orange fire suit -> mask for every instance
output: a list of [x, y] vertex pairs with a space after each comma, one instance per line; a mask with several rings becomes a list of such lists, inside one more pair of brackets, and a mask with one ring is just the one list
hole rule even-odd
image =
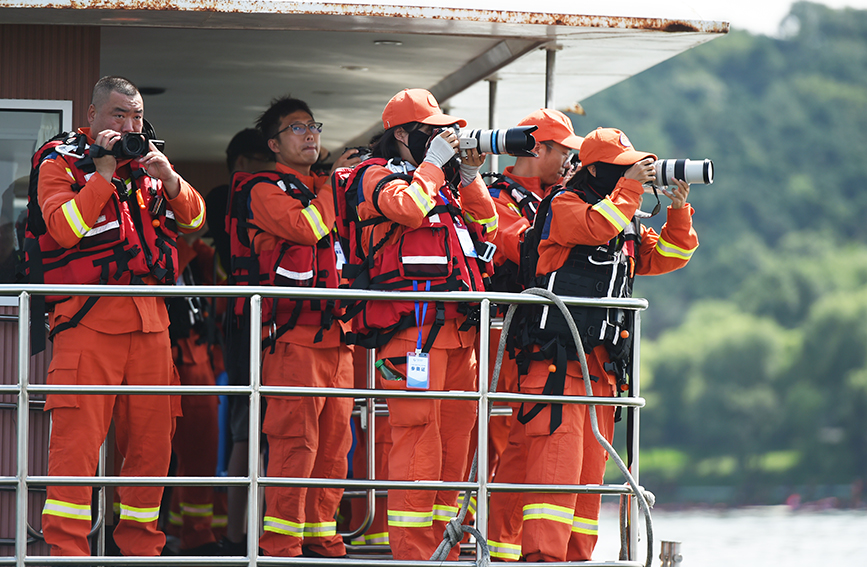
[[[303, 396], [268, 396], [262, 431], [268, 436], [270, 454], [267, 475], [273, 477], [320, 478], [342, 479], [346, 477], [351, 436], [349, 424], [353, 403], [351, 398], [327, 398]], [[266, 506], [263, 535], [258, 543], [266, 555], [291, 557], [301, 555], [303, 545], [318, 554], [331, 557], [345, 555], [345, 547], [336, 530], [335, 514], [342, 496], [343, 489], [294, 487], [265, 487]], [[343, 340], [343, 325], [336, 319], [319, 342], [314, 341], [320, 326], [298, 324], [279, 337], [274, 353], [265, 350], [262, 374], [265, 386], [351, 388], [353, 381], [352, 352]], [[327, 177], [305, 176], [278, 162], [276, 171], [293, 175], [318, 195], [306, 210], [298, 200], [287, 195], [275, 184], [263, 182], [254, 186], [250, 193], [252, 222], [264, 232], [252, 238], [257, 251], [274, 249], [276, 240], [280, 239], [304, 245], [315, 245], [323, 236], [321, 227], [333, 227], [335, 218], [332, 191]]]
[[[475, 402], [451, 400], [408, 400], [389, 399], [388, 404], [393, 446], [389, 456], [389, 480], [430, 480], [461, 481], [466, 468], [469, 439], [478, 412]], [[390, 490], [388, 497], [389, 539], [394, 558], [404, 560], [425, 560], [430, 558], [441, 540], [446, 523], [458, 513], [456, 491], [422, 491]], [[477, 389], [476, 329], [459, 330], [466, 317], [457, 318], [447, 319], [437, 335], [429, 354], [430, 390], [473, 390]], [[443, 170], [426, 162], [413, 171], [413, 183], [395, 179], [384, 185], [377, 199], [381, 214], [400, 226], [388, 241], [395, 244], [407, 230], [418, 227], [434, 205], [434, 198], [445, 183]], [[497, 223], [496, 211], [484, 184], [478, 178], [461, 189], [459, 205], [467, 222], [475, 222], [482, 226], [489, 240], [495, 236]], [[407, 353], [415, 351], [420, 331], [423, 345], [431, 331], [432, 322], [399, 331], [378, 353], [379, 358], [402, 358], [404, 362], [397, 368], [403, 373]], [[373, 206], [373, 193], [379, 181], [391, 173], [386, 167], [372, 166], [365, 172], [362, 183], [365, 200], [358, 206], [359, 219], [364, 220], [381, 215]], [[373, 242], [379, 242], [390, 227], [390, 222], [366, 228], [363, 243], [369, 243], [369, 230], [375, 230]], [[380, 379], [380, 386], [387, 389], [405, 389], [406, 382]], [[454, 547], [448, 557], [457, 558], [459, 550]]]
[[[526, 482], [556, 484], [602, 484], [607, 455], [592, 433], [587, 405], [563, 404], [562, 423], [552, 434], [550, 430], [551, 405], [547, 406], [527, 423], [525, 429], [525, 445], [527, 452]], [[590, 561], [597, 538], [601, 495], [575, 494], [526, 493], [524, 497], [522, 552], [525, 561]], [[572, 192], [559, 193], [551, 202], [549, 235], [540, 242], [537, 275], [547, 274], [562, 267], [573, 245], [605, 243], [617, 236], [633, 216], [640, 202], [643, 187], [635, 180], [622, 178], [607, 198], [592, 206]], [[684, 266], [698, 246], [698, 239], [691, 222], [693, 210], [687, 203], [682, 209], [668, 209], [667, 220], [660, 233], [642, 226], [640, 247], [635, 254], [637, 275], [654, 275], [669, 272]], [[615, 396], [616, 378], [603, 368], [610, 358], [603, 344], [586, 356], [594, 396]], [[521, 392], [540, 395], [549, 375], [549, 360], [533, 360], [520, 384]], [[579, 360], [567, 362], [564, 395], [585, 395]], [[614, 407], [596, 406], [600, 432], [610, 441], [614, 431]]]
[[[175, 434], [172, 442], [177, 461], [177, 476], [212, 476], [216, 472], [219, 435], [217, 396], [187, 395], [181, 397], [183, 416], [178, 419]], [[212, 486], [177, 486], [172, 491], [172, 511], [169, 524], [179, 526], [180, 549], [184, 550], [193, 549], [217, 541], [213, 531], [215, 490]], [[215, 386], [215, 374], [208, 346], [194, 327], [189, 332], [189, 336], [178, 338], [172, 352], [182, 385]], [[200, 240], [196, 240], [191, 247], [184, 239], [178, 239], [179, 264], [177, 271], [181, 272], [196, 258], [202, 273], [202, 284], [211, 283], [213, 270], [214, 250]], [[185, 310], [181, 315], [189, 315]]]
[[[387, 549], [389, 545], [386, 500], [381, 497], [383, 491], [377, 491], [373, 521], [365, 532], [355, 537], [352, 542], [355, 545], [378, 545]], [[376, 416], [375, 421], [375, 439], [374, 443], [375, 465], [375, 479], [385, 481], [388, 477], [388, 455], [392, 447], [391, 432], [387, 416]], [[356, 418], [356, 446], [353, 456], [353, 472], [356, 479], [368, 478], [367, 471], [367, 448], [368, 430], [361, 430], [361, 420]], [[367, 349], [355, 345], [353, 353], [355, 388], [367, 388]], [[365, 519], [368, 511], [368, 504], [366, 498], [354, 498], [351, 503], [351, 520], [350, 527], [353, 531], [359, 527]]]
[[[521, 493], [492, 492], [489, 499], [488, 545], [494, 560], [517, 560], [520, 556], [522, 530]], [[517, 411], [520, 404], [502, 404], [512, 406], [513, 413], [511, 417], [492, 417], [490, 422], [492, 447], [499, 447], [495, 469], [492, 461], [493, 481], [501, 483], [522, 483], [525, 477], [527, 456], [524, 444], [524, 425], [517, 420]], [[508, 191], [490, 187], [490, 191], [500, 219], [496, 241], [497, 251], [494, 257], [494, 263], [498, 268], [508, 260], [520, 266], [520, 248], [524, 233], [531, 225], [532, 220], [523, 215], [514, 198]], [[515, 360], [509, 357], [507, 350], [503, 358], [497, 391], [518, 393], [518, 370]], [[502, 172], [511, 182], [516, 182], [537, 197], [537, 201], [541, 201], [551, 187], [542, 187], [539, 177], [522, 177], [513, 175], [511, 165]], [[490, 342], [490, 370], [493, 371], [501, 334], [500, 330], [492, 330]]]
[[[168, 331], [169, 318], [162, 297], [101, 297], [76, 327], [63, 331], [55, 336], [53, 359], [49, 368], [48, 383], [54, 385], [171, 385], [179, 382], [172, 360]], [[121, 476], [165, 476], [168, 471], [175, 418], [181, 414], [178, 396], [154, 395], [101, 395], [49, 394], [44, 410], [52, 412], [48, 475], [89, 476], [96, 473], [99, 449], [114, 418], [118, 447], [123, 457]], [[93, 226], [116, 187], [95, 173], [77, 193], [72, 188], [73, 181], [62, 159], [48, 159], [42, 163], [39, 174], [38, 197], [50, 235], [62, 246], [74, 249], [80, 240], [78, 225]], [[86, 537], [91, 527], [91, 488], [86, 486], [49, 486], [43, 514], [43, 532], [53, 555], [90, 555]], [[159, 556], [166, 538], [156, 525], [163, 487], [119, 487], [120, 518], [113, 535], [123, 555]], [[203, 198], [182, 179], [179, 196], [168, 201], [181, 231], [190, 232], [200, 229], [205, 220]], [[51, 319], [52, 327], [71, 319], [88, 298], [75, 296], [55, 306]], [[114, 175], [124, 180], [129, 176], [128, 162], [121, 162]], [[71, 208], [78, 212], [78, 219], [68, 218], [64, 213]], [[95, 143], [88, 128], [83, 128], [90, 144]], [[148, 275], [144, 281], [152, 285], [156, 281]]]

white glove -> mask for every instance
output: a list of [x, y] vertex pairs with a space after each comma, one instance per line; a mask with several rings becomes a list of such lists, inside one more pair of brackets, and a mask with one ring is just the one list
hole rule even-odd
[[424, 161], [430, 163], [441, 169], [447, 162], [453, 158], [456, 153], [456, 149], [447, 141], [438, 135], [431, 139]]
[[473, 166], [462, 162], [460, 166], [460, 175], [462, 183], [462, 186], [468, 186], [476, 177], [478, 173], [481, 166]]

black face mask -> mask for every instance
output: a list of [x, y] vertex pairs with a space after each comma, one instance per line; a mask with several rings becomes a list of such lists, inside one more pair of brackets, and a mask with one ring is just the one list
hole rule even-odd
[[592, 188], [603, 197], [611, 193], [619, 180], [632, 165], [618, 165], [598, 162], [595, 164], [596, 172], [596, 176], [590, 175], [588, 181]]
[[406, 144], [415, 162], [420, 165], [424, 160], [431, 135], [420, 130], [416, 129], [408, 133], [408, 144]]

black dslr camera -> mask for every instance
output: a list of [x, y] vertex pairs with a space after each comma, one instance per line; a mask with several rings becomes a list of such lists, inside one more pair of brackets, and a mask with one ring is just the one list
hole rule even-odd
[[112, 154], [116, 159], [134, 159], [145, 155], [150, 152], [149, 141], [153, 141], [155, 146], [161, 151], [161, 147], [165, 143], [161, 140], [152, 139], [145, 133], [128, 132], [123, 134], [120, 140], [114, 144], [113, 148], [109, 150], [97, 145], [93, 145], [90, 150], [92, 158], [97, 158]]

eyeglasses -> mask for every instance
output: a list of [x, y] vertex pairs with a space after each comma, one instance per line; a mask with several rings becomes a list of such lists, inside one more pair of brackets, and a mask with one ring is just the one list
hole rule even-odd
[[565, 152], [556, 147], [553, 143], [549, 142], [541, 142], [545, 147], [552, 151], [556, 151], [562, 155], [564, 161], [572, 155], [570, 150], [565, 151]]
[[323, 122], [311, 122], [306, 124], [300, 123], [294, 123], [278, 131], [275, 138], [287, 130], [291, 129], [294, 134], [298, 135], [302, 135], [306, 134], [308, 130], [313, 134], [317, 134], [321, 133], [323, 126]]

